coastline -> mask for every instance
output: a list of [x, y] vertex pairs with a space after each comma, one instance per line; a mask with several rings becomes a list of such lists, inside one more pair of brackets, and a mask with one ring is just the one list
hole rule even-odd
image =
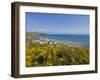
[[68, 45], [70, 47], [84, 47], [89, 48], [89, 46], [90, 45], [81, 43], [69, 41], [63, 41], [51, 39], [45, 38], [41, 38], [38, 40], [33, 40], [33, 42], [39, 42], [41, 44], [47, 43], [52, 44], [61, 44]]
[[62, 41], [50, 39], [49, 40], [57, 42], [62, 44], [74, 46], [81, 47], [89, 47], [89, 45], [87, 44], [75, 42], [69, 41]]

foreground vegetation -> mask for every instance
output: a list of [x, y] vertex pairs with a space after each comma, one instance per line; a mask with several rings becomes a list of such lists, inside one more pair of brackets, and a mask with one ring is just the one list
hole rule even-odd
[[26, 65], [27, 67], [38, 66], [50, 66], [65, 65], [72, 65], [85, 64], [89, 64], [89, 50], [88, 48], [76, 47], [69, 47], [66, 45], [60, 44], [54, 45], [56, 44], [52, 45], [54, 44], [44, 44], [34, 43], [30, 45], [27, 45], [26, 48]]
[[42, 44], [38, 42], [35, 42], [36, 39], [39, 39], [39, 34], [35, 33], [27, 33], [26, 36], [26, 44], [27, 42], [26, 47], [26, 67], [41, 66], [51, 66], [66, 65], [74, 65], [85, 64], [89, 64], [89, 48], [83, 47], [72, 46], [59, 43], [53, 44], [54, 43], [50, 44], [49, 42], [45, 43], [42, 43]]

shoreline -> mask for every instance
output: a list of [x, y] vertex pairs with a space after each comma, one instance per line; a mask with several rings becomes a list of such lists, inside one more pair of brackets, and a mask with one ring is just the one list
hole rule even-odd
[[52, 44], [62, 44], [67, 45], [71, 47], [84, 47], [89, 48], [89, 46], [90, 45], [81, 43], [69, 41], [63, 41], [51, 39], [45, 38], [41, 38], [38, 40], [32, 40], [34, 44], [34, 42], [39, 42], [41, 44], [47, 43]]
[[56, 41], [62, 44], [74, 46], [81, 47], [90, 47], [88, 46], [90, 45], [81, 43], [69, 41]]

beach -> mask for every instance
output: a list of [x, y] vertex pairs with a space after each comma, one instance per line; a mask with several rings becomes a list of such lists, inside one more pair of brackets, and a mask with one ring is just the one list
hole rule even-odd
[[81, 43], [69, 41], [62, 41], [56, 40], [45, 38], [41, 38], [38, 40], [33, 40], [31, 43], [33, 42], [34, 43], [47, 44], [61, 44], [68, 45], [70, 48], [71, 46], [78, 47], [89, 47], [89, 45]]

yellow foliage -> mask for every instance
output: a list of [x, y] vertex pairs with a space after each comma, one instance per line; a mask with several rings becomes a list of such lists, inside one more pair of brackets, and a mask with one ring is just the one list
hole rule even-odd
[[49, 44], [45, 44], [33, 43], [29, 45], [26, 45], [26, 65], [27, 67], [38, 66], [50, 66], [65, 65], [70, 65], [74, 64], [72, 65], [83, 64], [89, 64], [89, 48], [81, 47], [68, 47], [67, 45], [61, 44], [55, 44], [57, 45]]

